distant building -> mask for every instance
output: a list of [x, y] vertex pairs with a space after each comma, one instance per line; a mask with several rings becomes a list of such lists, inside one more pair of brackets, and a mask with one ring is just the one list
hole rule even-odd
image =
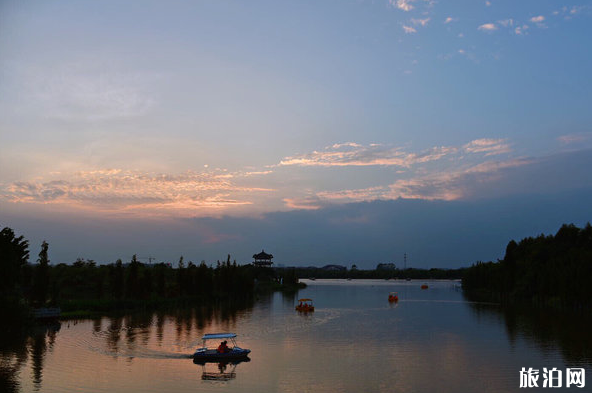
[[376, 270], [396, 270], [396, 265], [393, 263], [379, 263], [376, 268]]
[[344, 266], [330, 264], [332, 265], [324, 265], [326, 266], [322, 267], [322, 270], [331, 271], [345, 271], [348, 269]]
[[265, 253], [262, 249], [261, 253], [255, 254], [253, 256], [254, 260], [253, 265], [259, 267], [270, 267], [274, 263], [270, 260], [274, 257], [272, 256], [274, 255]]

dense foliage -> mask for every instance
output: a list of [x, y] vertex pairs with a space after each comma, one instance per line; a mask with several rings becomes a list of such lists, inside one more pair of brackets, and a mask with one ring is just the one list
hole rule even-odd
[[62, 310], [77, 309], [104, 311], [122, 308], [136, 307], [142, 304], [152, 304], [173, 299], [187, 302], [243, 299], [253, 297], [256, 282], [273, 278], [268, 269], [261, 270], [250, 265], [240, 266], [228, 256], [225, 262], [218, 261], [215, 267], [209, 266], [203, 261], [198, 265], [190, 261], [186, 266], [181, 256], [177, 269], [166, 263], [146, 264], [139, 262], [135, 255], [127, 264], [119, 260], [109, 265], [98, 265], [93, 261], [80, 258], [72, 264], [62, 263], [51, 265], [48, 256], [49, 244], [43, 241], [36, 265], [29, 263], [29, 243], [21, 236], [16, 236], [12, 229], [4, 228], [0, 233], [0, 293], [3, 309], [21, 310], [26, 307], [61, 306]]
[[463, 280], [463, 289], [497, 297], [502, 301], [525, 300], [532, 301], [542, 304], [579, 308], [592, 306], [592, 227], [589, 222], [584, 229], [572, 225], [563, 225], [555, 235], [532, 237], [526, 238], [517, 243], [513, 240], [507, 245], [504, 259], [498, 262], [476, 263], [466, 271]]
[[411, 268], [405, 269], [394, 269], [390, 270], [384, 269], [377, 269], [367, 270], [361, 269], [335, 270], [313, 267], [305, 267], [301, 268], [295, 268], [295, 273], [298, 278], [311, 278], [334, 279], [342, 278], [363, 279], [448, 279], [458, 279], [462, 278], [466, 268], [452, 269], [436, 269], [438, 268], [426, 269]]

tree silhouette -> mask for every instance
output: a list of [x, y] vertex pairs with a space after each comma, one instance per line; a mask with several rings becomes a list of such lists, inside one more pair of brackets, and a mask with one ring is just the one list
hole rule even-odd
[[28, 248], [29, 242], [22, 236], [16, 237], [14, 232], [11, 228], [5, 227], [0, 232], [0, 295], [7, 294], [15, 291], [22, 280], [22, 271], [28, 262], [29, 254]]
[[34, 300], [41, 305], [45, 304], [47, 297], [49, 286], [49, 282], [50, 278], [49, 273], [48, 244], [45, 240], [42, 242], [40, 254], [39, 252], [38, 264], [35, 269], [34, 284], [33, 292], [34, 296]]

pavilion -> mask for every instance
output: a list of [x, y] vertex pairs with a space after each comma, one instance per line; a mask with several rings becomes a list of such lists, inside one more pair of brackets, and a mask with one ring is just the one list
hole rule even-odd
[[253, 256], [254, 260], [253, 265], [259, 267], [270, 267], [274, 263], [270, 260], [274, 257], [272, 256], [274, 255], [265, 253], [262, 249], [261, 253], [255, 254]]

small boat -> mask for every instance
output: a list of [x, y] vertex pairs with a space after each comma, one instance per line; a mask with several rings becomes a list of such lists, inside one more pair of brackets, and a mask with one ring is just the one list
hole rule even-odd
[[295, 307], [296, 311], [305, 312], [310, 312], [314, 311], [314, 307], [312, 299], [306, 298], [302, 298], [304, 299], [299, 299], [299, 304]]
[[391, 302], [398, 302], [399, 298], [398, 297], [398, 293], [396, 292], [390, 292], [388, 297], [388, 301]]
[[428, 289], [429, 288], [427, 284], [425, 284], [425, 283], [421, 285], [421, 289]]
[[[205, 362], [234, 361], [247, 358], [247, 356], [251, 351], [248, 349], [244, 349], [237, 346], [235, 339], [238, 336], [234, 333], [216, 333], [214, 334], [206, 334], [202, 337], [203, 343], [203, 347], [196, 350], [193, 356], [195, 362]], [[219, 347], [208, 347], [207, 342], [214, 340], [223, 340]], [[225, 345], [226, 349], [221, 349], [222, 343], [226, 344], [227, 339], [231, 340], [231, 346], [229, 347]]]

